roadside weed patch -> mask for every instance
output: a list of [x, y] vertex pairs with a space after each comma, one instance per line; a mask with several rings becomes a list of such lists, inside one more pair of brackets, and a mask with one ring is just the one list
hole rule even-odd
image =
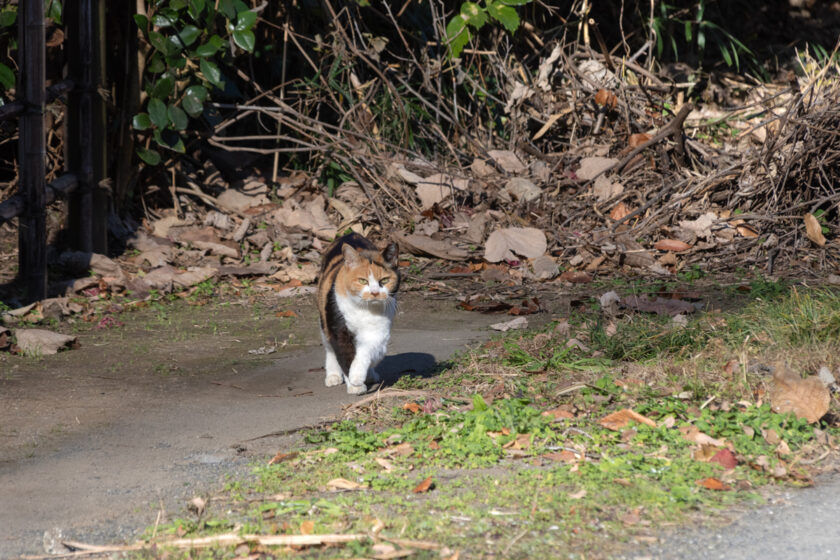
[[769, 402], [769, 365], [783, 353], [794, 368], [808, 363], [807, 355], [831, 356], [836, 349], [840, 298], [832, 291], [794, 289], [777, 292], [767, 288], [768, 299], [756, 299], [734, 313], [707, 313], [678, 326], [672, 320], [631, 314], [609, 317], [596, 312], [577, 314], [537, 330], [503, 335], [457, 357], [448, 369], [431, 378], [403, 377], [396, 385], [411, 394], [387, 390], [348, 409], [345, 420], [302, 435], [298, 449], [282, 449], [270, 462], [257, 466], [251, 479], [233, 481], [224, 494], [213, 499], [204, 521], [178, 525], [175, 535], [199, 538], [223, 530], [241, 535], [349, 535], [359, 538], [351, 544], [285, 549], [250, 543], [213, 549], [216, 558], [242, 554], [328, 558], [369, 558], [548, 557], [603, 558], [653, 542], [662, 526], [708, 517], [735, 503], [761, 503], [761, 487], [777, 484], [799, 486], [812, 484], [813, 466], [828, 457], [838, 432], [830, 417], [822, 425], [772, 411]]

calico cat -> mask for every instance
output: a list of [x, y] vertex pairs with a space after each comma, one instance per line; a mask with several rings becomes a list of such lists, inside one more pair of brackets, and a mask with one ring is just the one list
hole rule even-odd
[[400, 278], [397, 268], [398, 248], [394, 242], [380, 252], [367, 238], [355, 233], [350, 233], [334, 241], [323, 254], [318, 289], [318, 299], [322, 340], [326, 350], [326, 386], [331, 387], [346, 381], [348, 394], [361, 394], [367, 391], [366, 381], [377, 383], [380, 379], [374, 368], [385, 355], [390, 335], [391, 324], [396, 311], [395, 295], [399, 288]]

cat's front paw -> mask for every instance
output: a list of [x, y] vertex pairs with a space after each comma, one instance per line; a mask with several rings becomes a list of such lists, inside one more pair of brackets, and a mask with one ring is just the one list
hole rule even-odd
[[343, 382], [343, 377], [341, 373], [327, 373], [325, 380], [325, 387], [331, 387], [339, 385]]
[[367, 387], [365, 384], [357, 385], [353, 385], [348, 383], [347, 390], [348, 394], [359, 395], [363, 394], [367, 392]]

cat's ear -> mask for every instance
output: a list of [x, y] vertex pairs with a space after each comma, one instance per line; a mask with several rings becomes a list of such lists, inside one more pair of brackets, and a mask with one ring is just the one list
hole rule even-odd
[[399, 253], [399, 249], [397, 243], [393, 242], [382, 251], [382, 256], [385, 262], [392, 266], [396, 266], [398, 262]]
[[342, 247], [342, 253], [344, 258], [345, 264], [348, 267], [353, 268], [361, 264], [361, 258], [359, 254], [352, 246], [348, 244], [344, 244]]

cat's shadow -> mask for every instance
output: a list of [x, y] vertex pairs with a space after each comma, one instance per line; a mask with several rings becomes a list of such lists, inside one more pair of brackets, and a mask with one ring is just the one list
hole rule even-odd
[[405, 376], [429, 378], [437, 375], [446, 367], [447, 363], [437, 362], [432, 354], [416, 352], [407, 352], [398, 354], [386, 356], [375, 369], [382, 379], [382, 388], [393, 385], [399, 379]]

